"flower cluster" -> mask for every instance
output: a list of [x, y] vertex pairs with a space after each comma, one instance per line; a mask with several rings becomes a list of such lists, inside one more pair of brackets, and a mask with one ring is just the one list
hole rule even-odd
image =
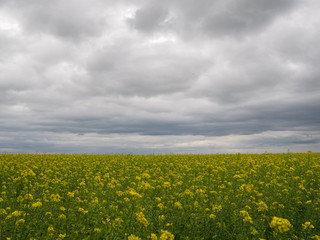
[[272, 222], [271, 220], [270, 226], [274, 231], [276, 233], [283, 233], [289, 231], [292, 227], [290, 221], [284, 218], [277, 217], [273, 217]]

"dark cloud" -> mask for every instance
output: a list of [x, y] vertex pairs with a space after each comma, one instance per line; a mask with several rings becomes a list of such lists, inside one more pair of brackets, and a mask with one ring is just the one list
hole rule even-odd
[[207, 15], [203, 17], [202, 22], [202, 27], [208, 32], [210, 32], [214, 35], [241, 35], [246, 34], [249, 32], [257, 31], [261, 30], [277, 18], [292, 8], [298, 2], [296, 1], [284, 0], [280, 1], [272, 0], [273, 1], [263, 0], [254, 1], [246, 0], [241, 0], [239, 1], [227, 1], [211, 11], [207, 13]]
[[131, 46], [127, 46], [123, 43], [108, 46], [100, 51], [94, 53], [89, 64], [89, 73], [92, 77], [89, 83], [95, 94], [119, 94], [129, 96], [135, 95], [140, 96], [147, 96], [147, 97], [164, 94], [168, 94], [185, 91], [192, 86], [202, 72], [209, 67], [210, 62], [207, 58], [200, 56], [197, 50], [192, 49], [188, 50], [174, 43], [151, 45], [138, 43]]
[[164, 27], [165, 27], [169, 12], [168, 11], [164, 6], [160, 6], [156, 4], [153, 4], [149, 3], [148, 5], [142, 8], [138, 9], [135, 13], [135, 14], [134, 18], [130, 19], [128, 19], [128, 23], [134, 27], [135, 28], [143, 32], [147, 33], [160, 30]]
[[10, 1], [7, 6], [20, 22], [26, 32], [38, 34], [52, 34], [64, 38], [77, 41], [82, 39], [99, 35], [105, 27], [107, 23], [105, 17], [106, 13], [99, 7], [103, 7], [98, 0], [89, 2], [72, 0], [66, 1], [41, 1], [35, 0], [26, 2], [16, 0], [18, 1]]
[[200, 35], [206, 35], [211, 37], [228, 36], [243, 36], [249, 33], [262, 30], [270, 24], [276, 19], [291, 10], [299, 1], [285, 0], [278, 1], [274, 0], [260, 0], [254, 1], [246, 0], [234, 1], [235, 0], [226, 1], [218, 0], [214, 1], [204, 0], [198, 1], [188, 0], [186, 1], [161, 1], [161, 3], [154, 1], [150, 3], [143, 5], [137, 10], [133, 19], [128, 21], [137, 29], [143, 32], [152, 32], [164, 30], [164, 29], [176, 32], [180, 34], [195, 38]]
[[40, 0], [22, 1], [14, 0], [0, 2], [0, 152], [89, 152], [106, 153], [133, 152], [137, 153], [186, 152], [199, 153], [243, 151], [247, 152], [285, 151], [289, 148], [295, 151], [315, 150], [319, 148], [320, 128], [319, 107], [320, 93], [318, 64], [320, 54], [317, 44], [320, 40], [318, 11], [319, 3], [309, 0], [304, 2], [284, 0], [276, 1], [265, 0], [167, 1], [126, 0], [116, 1], [44, 1]]

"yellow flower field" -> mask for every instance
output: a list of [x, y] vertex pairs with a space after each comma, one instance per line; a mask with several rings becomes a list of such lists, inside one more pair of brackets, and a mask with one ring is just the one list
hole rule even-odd
[[127, 239], [131, 240], [146, 239], [156, 240], [191, 239], [320, 239], [320, 153], [308, 153], [262, 154], [173, 155], [94, 155], [4, 154], [0, 155], [0, 239], [18, 240], [23, 239]]

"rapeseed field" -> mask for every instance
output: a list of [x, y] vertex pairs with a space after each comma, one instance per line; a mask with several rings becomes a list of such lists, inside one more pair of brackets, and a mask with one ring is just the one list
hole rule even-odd
[[4, 154], [0, 155], [0, 239], [8, 240], [33, 239], [52, 239], [56, 240], [69, 239], [126, 239], [130, 240], [149, 239], [153, 240], [194, 239], [315, 239], [320, 240], [320, 153], [308, 153], [262, 154], [173, 155], [96, 155]]

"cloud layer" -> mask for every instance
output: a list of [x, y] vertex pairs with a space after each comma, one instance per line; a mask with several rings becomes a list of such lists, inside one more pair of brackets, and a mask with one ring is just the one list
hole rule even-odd
[[203, 153], [243, 151], [247, 152], [280, 151], [318, 151], [320, 144], [320, 89], [319, 72], [320, 50], [318, 44], [320, 37], [319, 2], [312, 0], [264, 0], [250, 1], [246, 0], [158, 1], [137, 0], [103, 1], [68, 0], [48, 1], [32, 0], [28, 2], [1, 0], [0, 8], [0, 152], [74, 152], [119, 153], [123, 152], [146, 153], [184, 152]]

